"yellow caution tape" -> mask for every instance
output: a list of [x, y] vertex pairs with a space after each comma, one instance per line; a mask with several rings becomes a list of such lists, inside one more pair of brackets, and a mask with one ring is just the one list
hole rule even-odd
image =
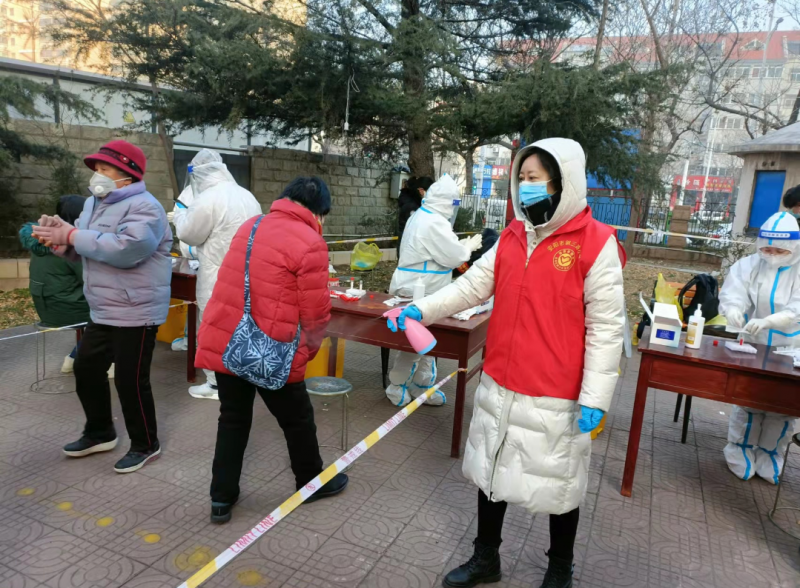
[[646, 229], [622, 226], [614, 225], [608, 225], [617, 230], [637, 232], [659, 236], [669, 236], [682, 237], [727, 243], [733, 243], [749, 245], [755, 245], [755, 242], [747, 241], [739, 241], [727, 238], [728, 237], [709, 237], [693, 234], [688, 234], [678, 233], [656, 229]]
[[367, 451], [372, 446], [394, 429], [460, 371], [465, 372], [465, 369], [459, 369], [436, 384], [388, 420], [302, 488], [294, 494], [248, 532], [183, 583], [177, 588], [196, 588], [258, 540], [263, 535], [289, 514], [337, 474], [345, 469]]

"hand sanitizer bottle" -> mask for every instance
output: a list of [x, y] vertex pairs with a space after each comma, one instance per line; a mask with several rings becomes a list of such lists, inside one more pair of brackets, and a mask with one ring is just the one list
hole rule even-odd
[[695, 312], [689, 319], [687, 328], [686, 347], [694, 349], [700, 348], [703, 335], [705, 320], [702, 314], [701, 309], [702, 305], [699, 304]]

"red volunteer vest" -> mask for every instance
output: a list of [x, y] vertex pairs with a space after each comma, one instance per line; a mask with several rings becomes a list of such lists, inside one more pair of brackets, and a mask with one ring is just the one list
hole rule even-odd
[[[514, 220], [500, 237], [495, 265], [495, 301], [488, 331], [484, 369], [497, 384], [518, 393], [536, 397], [544, 396], [577, 400], [580, 393], [583, 374], [585, 346], [585, 318], [584, 285], [585, 278], [614, 229], [592, 218], [590, 208], [586, 207], [582, 212], [540, 243], [527, 261], [527, 235], [522, 221]], [[625, 255], [620, 246], [620, 256], [624, 265]]]

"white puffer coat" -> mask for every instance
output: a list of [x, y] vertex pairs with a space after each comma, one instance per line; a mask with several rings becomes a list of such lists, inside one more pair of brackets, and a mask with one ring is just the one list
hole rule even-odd
[[[618, 366], [623, 344], [624, 310], [622, 267], [615, 238], [611, 237], [595, 261], [584, 282], [584, 298], [586, 331], [583, 381], [578, 402], [560, 398], [526, 396], [500, 386], [484, 372], [476, 394], [462, 472], [494, 501], [504, 501], [524, 507], [534, 513], [563, 514], [577, 507], [586, 493], [591, 447], [590, 435], [581, 433], [577, 424], [581, 405], [608, 411], [618, 377]], [[529, 257], [542, 240], [586, 208], [585, 154], [579, 144], [568, 139], [545, 139], [519, 152], [511, 172], [513, 203], [517, 219], [526, 223]], [[519, 164], [528, 148], [541, 148], [554, 156], [561, 170], [563, 189], [560, 203], [551, 221], [535, 227], [526, 221], [518, 202]], [[496, 245], [454, 283], [417, 303], [426, 324], [476, 305], [495, 294], [494, 268], [497, 251]], [[519, 354], [531, 352], [521, 347]]]

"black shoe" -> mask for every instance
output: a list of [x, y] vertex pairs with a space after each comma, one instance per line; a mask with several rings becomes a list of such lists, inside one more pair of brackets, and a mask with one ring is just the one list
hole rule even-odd
[[117, 473], [131, 473], [140, 469], [149, 462], [158, 459], [161, 452], [160, 444], [157, 441], [154, 448], [148, 451], [140, 452], [130, 451], [121, 459], [115, 464], [114, 468]]
[[337, 495], [345, 490], [349, 482], [349, 479], [347, 475], [343, 473], [339, 473], [332, 478], [329, 482], [324, 485], [316, 492], [305, 500], [306, 505], [320, 499], [327, 498]]
[[470, 588], [480, 584], [486, 584], [499, 582], [502, 576], [501, 571], [501, 560], [499, 554], [498, 547], [484, 546], [475, 539], [474, 543], [475, 547], [473, 556], [464, 564], [448, 573], [443, 580], [442, 585], [447, 588]]
[[118, 441], [117, 437], [110, 441], [101, 441], [93, 440], [83, 435], [80, 440], [68, 444], [63, 447], [63, 452], [70, 457], [83, 457], [95, 453], [111, 451], [116, 447]]
[[572, 588], [573, 584], [573, 565], [572, 560], [565, 560], [548, 554], [549, 561], [547, 570], [540, 588]]
[[232, 516], [232, 509], [235, 503], [229, 503], [213, 502], [212, 500], [211, 515], [210, 519], [212, 523], [219, 524], [223, 524], [229, 522]]

